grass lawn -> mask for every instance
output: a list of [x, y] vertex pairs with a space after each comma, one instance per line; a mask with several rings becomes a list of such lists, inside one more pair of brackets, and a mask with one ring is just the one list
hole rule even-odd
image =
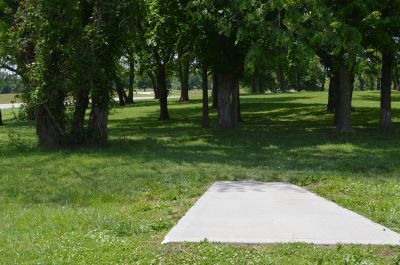
[[17, 98], [16, 97], [17, 94], [0, 94], [0, 104], [8, 104], [12, 102], [18, 102], [21, 101]]
[[[265, 181], [285, 181], [294, 183], [359, 213], [400, 233], [400, 93], [394, 92], [394, 105], [395, 127], [392, 133], [382, 133], [377, 128], [379, 113], [379, 94], [375, 92], [357, 92], [354, 97], [353, 123], [356, 131], [355, 135], [343, 136], [333, 132], [332, 115], [324, 112], [327, 93], [307, 93], [271, 95], [243, 95], [241, 102], [244, 121], [238, 130], [224, 131], [215, 129], [205, 130], [200, 128], [201, 102], [198, 98], [189, 103], [177, 103], [176, 99], [170, 100], [171, 121], [158, 122], [158, 106], [156, 101], [140, 101], [134, 105], [112, 110], [110, 118], [110, 146], [102, 149], [86, 148], [52, 151], [41, 150], [36, 147], [34, 129], [29, 123], [13, 120], [11, 110], [3, 111], [5, 126], [0, 129], [0, 264], [7, 264], [270, 264], [400, 264], [400, 247], [356, 246], [343, 245], [330, 247], [301, 244], [288, 244], [243, 246], [206, 243], [160, 245], [161, 241], [169, 230], [183, 215], [203, 192], [216, 180], [234, 180], [249, 179]], [[215, 125], [216, 114], [212, 112], [212, 120]]]

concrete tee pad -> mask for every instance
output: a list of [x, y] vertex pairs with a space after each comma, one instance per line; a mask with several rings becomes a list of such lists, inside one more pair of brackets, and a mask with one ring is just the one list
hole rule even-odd
[[170, 232], [166, 236], [163, 243], [177, 242], [198, 242], [206, 240], [211, 242], [232, 243], [278, 243], [301, 242], [317, 244], [377, 244], [400, 245], [400, 234], [399, 234], [356, 213], [341, 207], [336, 204], [294, 185], [286, 183], [267, 183], [251, 181], [223, 181], [214, 183], [209, 189], [194, 205]]

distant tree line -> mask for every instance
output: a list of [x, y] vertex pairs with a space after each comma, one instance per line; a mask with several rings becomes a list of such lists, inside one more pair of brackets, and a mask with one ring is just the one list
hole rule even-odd
[[[354, 90], [379, 89], [381, 94], [380, 126], [384, 130], [392, 127], [391, 90], [399, 87], [400, 0], [363, 1], [301, 0], [133, 0], [71, 0], [67, 1], [53, 0], [0, 0], [0, 67], [18, 75], [24, 88], [23, 98], [28, 117], [35, 120], [38, 139], [41, 146], [56, 148], [65, 145], [106, 144], [108, 137], [108, 115], [114, 93], [118, 95], [120, 105], [133, 104], [135, 87], [151, 86], [160, 105], [159, 120], [170, 119], [167, 99], [173, 78], [177, 76], [181, 91], [180, 102], [188, 101], [190, 85], [194, 80], [203, 89], [203, 127], [209, 127], [208, 88], [212, 87], [212, 106], [218, 110], [217, 127], [222, 128], [236, 128], [240, 121], [240, 84], [249, 87], [253, 93], [263, 93], [269, 90], [284, 92], [290, 90], [330, 90], [326, 109], [334, 114], [334, 124], [339, 133], [352, 133], [352, 96]], [[89, 119], [85, 115], [89, 110]]]

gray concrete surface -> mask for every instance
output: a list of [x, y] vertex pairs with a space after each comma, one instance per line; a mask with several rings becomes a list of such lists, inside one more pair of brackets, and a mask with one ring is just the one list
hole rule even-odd
[[[22, 103], [14, 103], [12, 104], [0, 104], [0, 109], [5, 109], [20, 108], [22, 105]], [[154, 99], [154, 97], [152, 96], [145, 96], [143, 97], [134, 97], [134, 101], [149, 100]], [[167, 98], [172, 99], [179, 99], [179, 96], [170, 96]], [[119, 100], [118, 98], [114, 98], [114, 99], [117, 103]]]
[[0, 104], [0, 109], [9, 109], [16, 108], [20, 108], [22, 104], [20, 103], [15, 103], [11, 104]]
[[162, 243], [179, 242], [197, 242], [205, 240], [213, 242], [238, 243], [277, 243], [300, 242], [319, 244], [377, 244], [400, 245], [400, 235], [381, 225], [375, 223], [356, 213], [341, 207], [336, 204], [294, 185], [285, 183], [266, 183], [250, 181], [231, 182], [216, 182], [195, 204], [167, 235]]

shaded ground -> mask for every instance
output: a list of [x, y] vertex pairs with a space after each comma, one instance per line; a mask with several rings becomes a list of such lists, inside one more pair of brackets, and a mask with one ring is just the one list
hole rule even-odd
[[[338, 135], [333, 130], [332, 115], [324, 112], [327, 93], [306, 93], [254, 96], [245, 94], [241, 100], [244, 120], [239, 129], [233, 131], [209, 130], [201, 129], [201, 103], [198, 98], [189, 103], [181, 104], [171, 99], [171, 122], [158, 122], [158, 105], [156, 101], [142, 101], [130, 106], [113, 110], [110, 119], [111, 146], [102, 149], [84, 148], [54, 152], [36, 149], [34, 130], [28, 123], [15, 121], [11, 110], [3, 111], [7, 125], [0, 130], [0, 254], [5, 264], [22, 263], [94, 263], [99, 264], [122, 263], [212, 263], [229, 264], [233, 263], [326, 264], [396, 263], [400, 261], [400, 249], [393, 247], [366, 247], [354, 246], [322, 247], [300, 244], [288, 244], [268, 246], [233, 246], [204, 243], [161, 246], [160, 242], [167, 232], [214, 180], [230, 180], [249, 179], [267, 181], [287, 181], [304, 187], [357, 212], [400, 233], [400, 119], [396, 118], [393, 132], [383, 133], [378, 129], [379, 107], [379, 94], [375, 92], [355, 94], [353, 121], [357, 133], [349, 136]], [[400, 118], [400, 94], [394, 93], [394, 116]], [[211, 120], [215, 124], [215, 112]]]

